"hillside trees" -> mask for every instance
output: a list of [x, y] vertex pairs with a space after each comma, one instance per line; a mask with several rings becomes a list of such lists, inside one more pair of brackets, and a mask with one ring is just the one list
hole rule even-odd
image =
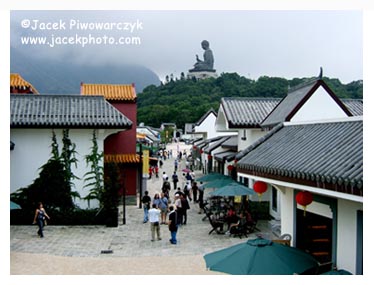
[[[179, 128], [183, 128], [185, 123], [194, 123], [210, 109], [212, 108], [217, 111], [222, 97], [257, 97], [280, 98], [284, 97], [287, 93], [289, 87], [293, 87], [311, 78], [295, 78], [288, 80], [284, 78], [276, 77], [262, 76], [256, 80], [249, 79], [234, 73], [223, 73], [217, 78], [210, 78], [202, 80], [182, 79], [184, 80], [170, 80], [166, 83], [159, 86], [151, 85], [145, 88], [142, 93], [138, 93], [138, 124], [142, 122], [149, 126], [158, 127], [163, 123], [168, 122], [176, 123]], [[361, 99], [363, 91], [362, 85], [362, 81], [355, 81], [348, 84], [343, 84], [337, 79], [323, 78], [329, 87], [341, 98], [350, 98]]]

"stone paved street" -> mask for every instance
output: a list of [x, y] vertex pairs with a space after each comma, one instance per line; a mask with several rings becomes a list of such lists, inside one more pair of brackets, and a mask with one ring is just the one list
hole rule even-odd
[[[145, 272], [142, 266], [137, 266], [136, 262], [144, 263], [144, 259], [154, 258], [174, 260], [181, 263], [185, 270], [178, 270], [171, 274], [219, 274], [215, 272], [206, 271], [203, 259], [204, 254], [239, 243], [244, 242], [246, 238], [241, 239], [213, 233], [208, 235], [211, 228], [208, 220], [202, 221], [203, 214], [198, 214], [198, 204], [190, 203], [191, 208], [188, 212], [188, 218], [187, 225], [181, 227], [177, 233], [178, 244], [172, 246], [169, 242], [170, 234], [166, 225], [161, 225], [161, 241], [151, 242], [151, 233], [149, 223], [143, 224], [143, 210], [136, 206], [126, 206], [126, 225], [120, 225], [116, 228], [110, 228], [103, 226], [46, 226], [45, 231], [45, 239], [39, 239], [36, 233], [37, 227], [32, 225], [28, 226], [10, 226], [10, 249], [11, 253], [10, 264], [11, 274], [170, 274], [166, 272], [159, 272], [157, 267]], [[48, 268], [35, 268], [32, 263], [27, 262], [27, 258], [32, 258], [40, 255], [51, 258], [56, 261], [74, 264], [78, 259], [80, 265], [76, 268], [69, 266], [52, 267], [50, 272]], [[117, 267], [113, 264], [101, 267], [88, 265], [85, 268], [81, 258], [86, 262], [93, 257], [95, 264], [105, 264], [110, 260], [114, 262], [121, 262], [121, 260], [131, 260], [132, 266]], [[160, 192], [162, 180], [161, 175], [159, 179], [154, 178], [147, 181], [147, 188], [152, 198], [155, 192]], [[171, 177], [173, 170], [173, 158], [165, 161], [160, 173], [164, 171]], [[268, 222], [262, 222], [259, 226], [263, 235], [272, 238], [268, 230]], [[167, 147], [172, 150], [175, 157], [176, 144], [172, 144]], [[178, 172], [180, 184], [183, 179], [181, 170]], [[180, 150], [191, 148], [181, 143]], [[112, 250], [110, 254], [103, 254], [101, 250]], [[190, 268], [191, 259], [198, 268]], [[201, 172], [196, 172], [197, 177], [203, 176]], [[257, 232], [248, 237], [256, 237]], [[207, 189], [206, 197], [211, 189]], [[181, 169], [185, 166], [182, 161]]]

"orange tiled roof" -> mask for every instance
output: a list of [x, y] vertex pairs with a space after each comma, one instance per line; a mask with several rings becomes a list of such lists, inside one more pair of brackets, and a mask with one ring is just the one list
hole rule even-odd
[[133, 101], [136, 100], [136, 94], [134, 85], [126, 85], [104, 84], [93, 84], [81, 83], [81, 95], [102, 95], [108, 100], [129, 100]]
[[146, 138], [146, 134], [140, 133], [136, 133], [136, 138], [139, 139], [145, 139]]
[[33, 93], [35, 94], [39, 94], [39, 93], [34, 87], [34, 86], [22, 78], [20, 74], [16, 73], [11, 73], [10, 76], [10, 87], [17, 88], [23, 87], [30, 88]]
[[139, 155], [137, 154], [107, 154], [105, 155], [104, 156], [104, 162], [107, 163], [112, 163], [110, 162], [119, 163], [139, 163], [140, 161]]

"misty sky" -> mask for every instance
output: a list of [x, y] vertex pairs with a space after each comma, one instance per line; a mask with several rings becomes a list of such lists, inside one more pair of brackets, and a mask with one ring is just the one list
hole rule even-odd
[[[196, 53], [202, 58], [203, 52], [200, 42], [205, 39], [209, 41], [215, 57], [215, 68], [218, 74], [225, 72], [235, 72], [255, 80], [260, 76], [277, 76], [289, 79], [296, 77], [309, 77], [318, 75], [320, 65], [324, 70], [324, 75], [333, 78], [338, 78], [344, 83], [363, 78], [362, 13], [358, 11], [323, 11], [11, 11], [11, 45], [21, 50], [30, 49], [33, 56], [51, 57], [93, 64], [115, 63], [120, 65], [126, 63], [143, 65], [151, 69], [163, 80], [167, 73], [179, 77], [181, 72], [187, 73], [194, 65]], [[61, 37], [88, 36], [136, 39], [140, 41], [130, 45], [120, 44], [107, 45], [101, 44], [82, 46], [78, 44], [69, 44], [49, 46], [21, 44], [21, 36], [45, 36], [57, 38]], [[78, 25], [70, 26], [77, 23], [93, 25], [99, 23], [115, 24], [114, 28], [107, 30], [92, 29], [84, 32]], [[57, 23], [53, 30], [42, 30], [47, 27], [51, 28], [52, 23]], [[30, 20], [30, 27], [26, 29], [24, 20]], [[30, 28], [34, 23], [36, 30]]]

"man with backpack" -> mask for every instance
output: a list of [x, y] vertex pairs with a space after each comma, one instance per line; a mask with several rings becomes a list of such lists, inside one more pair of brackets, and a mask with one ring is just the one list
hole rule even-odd
[[174, 189], [175, 191], [177, 189], [177, 185], [178, 181], [179, 181], [178, 176], [175, 171], [174, 174], [173, 173], [172, 178]]
[[169, 192], [171, 189], [170, 182], [168, 181], [168, 177], [166, 177], [161, 189], [164, 194], [168, 199], [169, 197]]

